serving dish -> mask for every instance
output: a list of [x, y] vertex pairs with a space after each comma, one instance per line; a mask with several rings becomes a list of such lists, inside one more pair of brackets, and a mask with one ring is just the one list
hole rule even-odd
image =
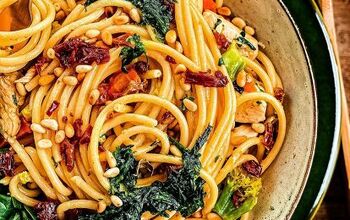
[[266, 47], [265, 51], [275, 65], [277, 71], [281, 76], [287, 95], [287, 100], [285, 105], [287, 117], [287, 136], [279, 156], [263, 177], [264, 187], [257, 205], [253, 212], [252, 219], [304, 219], [312, 217], [328, 186], [334, 167], [339, 148], [340, 101], [339, 84], [337, 67], [331, 45], [321, 18], [314, 10], [312, 3], [299, 0], [286, 0], [282, 1], [270, 0], [261, 1], [253, 0], [243, 1], [225, 1], [226, 5], [230, 7], [235, 15], [240, 16], [256, 29], [257, 37]]

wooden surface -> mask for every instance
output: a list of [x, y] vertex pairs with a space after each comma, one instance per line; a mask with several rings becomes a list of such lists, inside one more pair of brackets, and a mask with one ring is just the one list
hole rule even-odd
[[[344, 154], [340, 153], [336, 170], [333, 177], [332, 181], [326, 196], [315, 218], [315, 219], [320, 220], [326, 220], [330, 219], [341, 220], [350, 220], [350, 194], [347, 188], [347, 182], [345, 172], [343, 155]], [[335, 19], [338, 47], [344, 78], [344, 82], [345, 88], [347, 92], [347, 100], [350, 105], [350, 0], [333, 0]]]

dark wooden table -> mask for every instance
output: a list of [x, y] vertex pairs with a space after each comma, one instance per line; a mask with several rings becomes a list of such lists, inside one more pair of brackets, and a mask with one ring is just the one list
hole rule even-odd
[[[345, 172], [344, 162], [342, 151], [339, 155], [337, 166], [329, 188], [325, 198], [315, 218], [315, 219], [320, 220], [327, 220], [331, 219], [338, 220], [350, 220], [350, 192], [347, 187], [347, 182]], [[350, 0], [334, 0], [334, 9], [336, 28], [338, 44], [341, 61], [342, 69], [344, 76], [344, 82], [347, 93], [347, 99], [350, 107]]]

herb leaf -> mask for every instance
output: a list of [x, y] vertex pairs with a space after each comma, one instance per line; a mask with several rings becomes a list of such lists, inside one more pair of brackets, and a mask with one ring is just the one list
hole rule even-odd
[[120, 55], [122, 59], [122, 70], [123, 72], [127, 72], [127, 70], [126, 66], [131, 63], [134, 59], [139, 57], [140, 56], [145, 53], [145, 49], [143, 44], [140, 39], [140, 36], [135, 34], [134, 35], [128, 38], [128, 42], [132, 43], [133, 45], [132, 47], [126, 46], [122, 49]]
[[242, 31], [240, 34], [240, 35], [237, 39], [237, 45], [240, 46], [244, 45], [244, 44], [248, 46], [251, 50], [256, 50], [256, 48], [250, 41], [245, 38], [245, 32]]

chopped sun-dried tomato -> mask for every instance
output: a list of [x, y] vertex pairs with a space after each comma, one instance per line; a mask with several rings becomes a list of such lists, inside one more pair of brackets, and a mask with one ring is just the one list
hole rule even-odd
[[186, 77], [185, 80], [186, 83], [191, 84], [201, 85], [205, 87], [225, 87], [228, 83], [229, 81], [227, 77], [222, 74], [222, 72], [218, 71], [216, 71], [214, 75], [210, 74], [210, 71], [206, 72], [192, 73], [194, 72], [188, 71], [185, 74]]
[[220, 50], [222, 53], [226, 51], [229, 48], [230, 44], [229, 40], [225, 37], [225, 35], [221, 33], [215, 32], [214, 35], [215, 38], [218, 46]]
[[273, 121], [269, 121], [265, 122], [265, 130], [263, 138], [262, 143], [265, 147], [267, 150], [271, 150], [273, 147], [275, 140], [274, 142], [275, 130], [275, 125], [277, 124], [277, 120], [271, 120]]
[[82, 119], [77, 119], [73, 122], [73, 126], [75, 133], [74, 132], [75, 136], [75, 137], [80, 138], [81, 138], [83, 134], [82, 127], [83, 122]]
[[256, 177], [260, 177], [262, 173], [262, 168], [256, 161], [250, 160], [252, 161], [248, 161], [244, 163], [243, 164], [242, 166], [244, 170], [245, 170], [251, 175]]
[[37, 75], [39, 75], [42, 69], [43, 65], [47, 62], [48, 62], [48, 59], [44, 57], [40, 57], [40, 59], [39, 57], [34, 65], [35, 71]]
[[232, 199], [232, 201], [233, 205], [237, 208], [241, 206], [244, 201], [244, 195], [241, 189], [236, 190], [233, 194]]
[[119, 47], [123, 46], [132, 47], [132, 44], [128, 41], [126, 40], [132, 35], [127, 33], [122, 35], [121, 35], [115, 38], [113, 38], [113, 44]]
[[59, 102], [55, 101], [54, 100], [50, 107], [47, 111], [46, 114], [49, 116], [51, 116], [55, 110], [59, 107]]
[[63, 142], [60, 145], [61, 154], [63, 157], [66, 163], [67, 169], [70, 173], [73, 170], [74, 166], [74, 151], [76, 146], [77, 148], [78, 141], [79, 143], [78, 139], [69, 139], [65, 138]]
[[89, 125], [87, 129], [84, 132], [80, 139], [80, 142], [78, 143], [83, 144], [88, 144], [90, 142], [91, 132], [92, 134], [92, 129], [93, 129], [91, 125]]
[[13, 175], [14, 164], [14, 160], [13, 153], [12, 151], [7, 151], [5, 152], [1, 152], [0, 155], [0, 175], [4, 175], [11, 176]]
[[56, 220], [57, 218], [57, 214], [56, 209], [58, 205], [58, 202], [50, 201], [44, 201], [46, 202], [41, 202], [37, 203], [34, 207], [35, 212], [37, 213], [37, 217], [41, 220]]
[[141, 79], [138, 75], [135, 69], [131, 69], [126, 73], [118, 73], [114, 76], [109, 79], [107, 83], [102, 83], [98, 88], [100, 92], [100, 96], [96, 103], [97, 105], [103, 104], [107, 101], [116, 99], [124, 95], [137, 93], [145, 90], [147, 86], [147, 81], [141, 81]]
[[142, 74], [146, 73], [149, 68], [148, 64], [146, 62], [142, 61], [139, 61], [134, 64], [134, 68], [138, 74]]
[[278, 87], [274, 89], [274, 94], [275, 98], [281, 102], [282, 103], [283, 103], [285, 95], [285, 93], [283, 89], [279, 87]]
[[56, 57], [59, 59], [60, 63], [63, 67], [72, 67], [76, 65], [83, 64], [91, 64], [95, 62], [99, 64], [108, 62], [110, 58], [109, 51], [107, 48], [103, 48], [97, 47], [78, 38], [73, 38], [66, 41], [55, 46], [54, 49], [56, 53]]
[[210, 11], [216, 12], [216, 4], [214, 0], [203, 0], [203, 10], [212, 10]]
[[22, 116], [20, 118], [21, 124], [20, 129], [16, 136], [17, 138], [18, 139], [23, 137], [27, 135], [27, 134], [31, 134], [32, 132], [31, 128], [30, 127], [31, 124]]
[[172, 64], [176, 64], [176, 60], [172, 57], [168, 55], [166, 57], [166, 61]]

